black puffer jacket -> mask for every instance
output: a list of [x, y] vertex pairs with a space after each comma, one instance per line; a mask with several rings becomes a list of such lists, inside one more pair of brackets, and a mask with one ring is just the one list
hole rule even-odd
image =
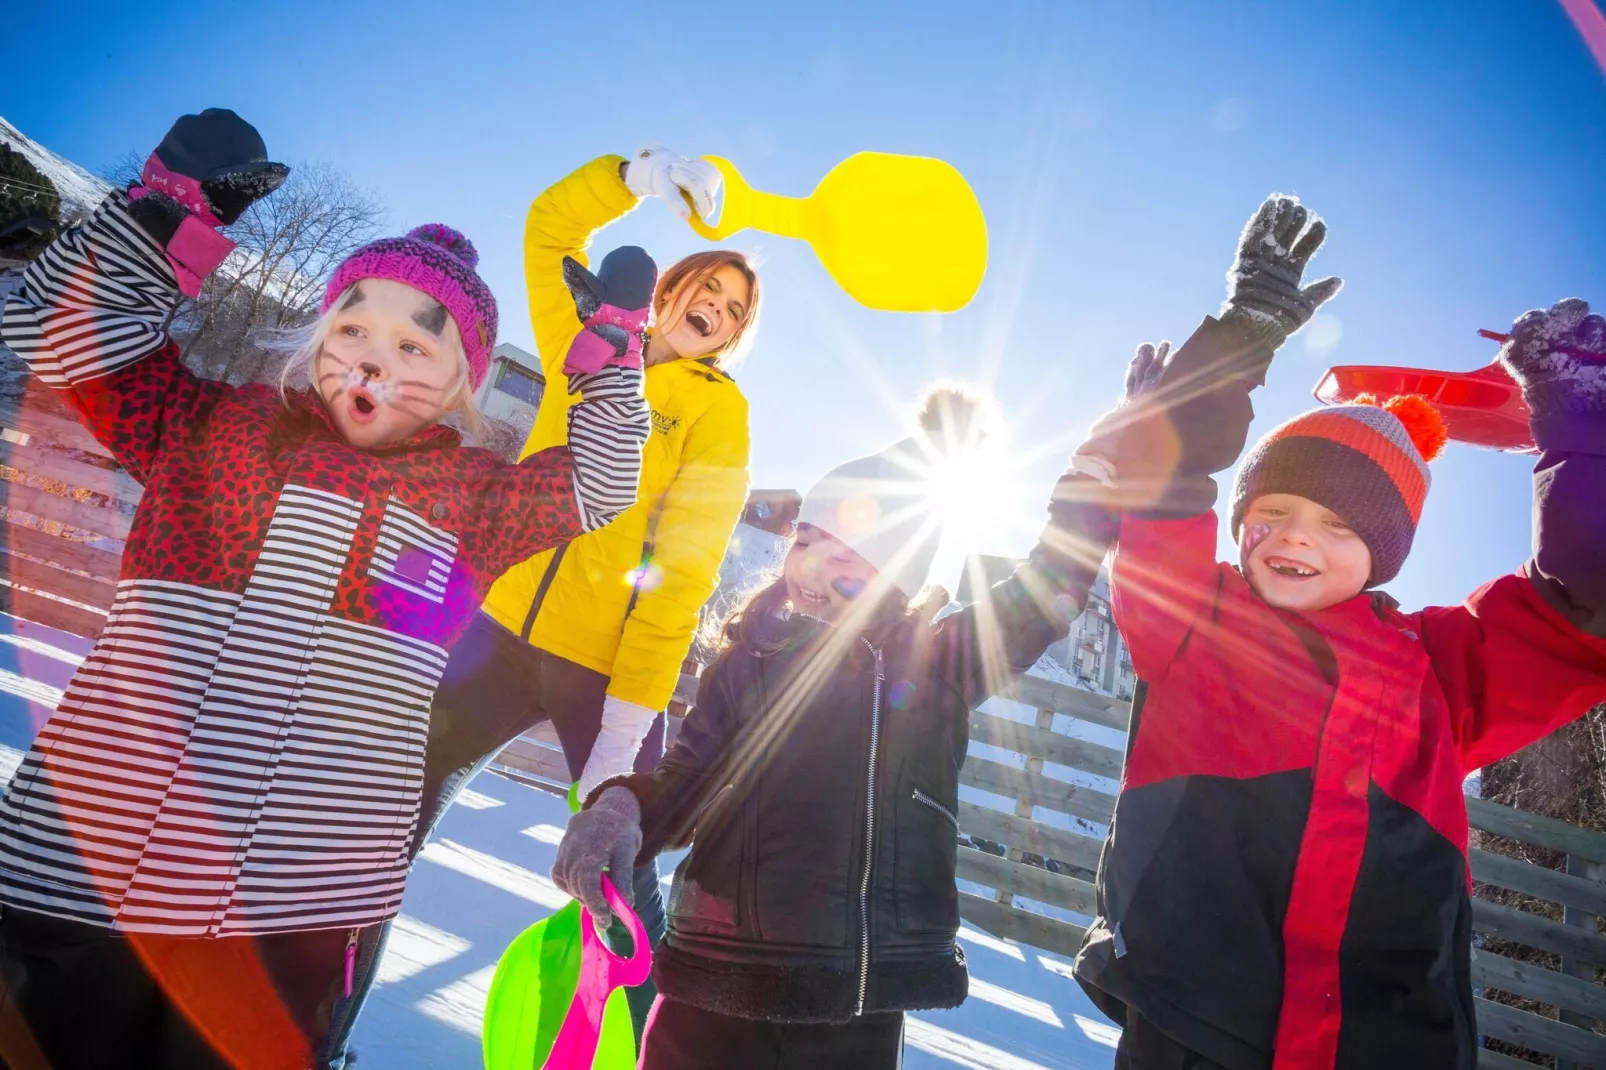
[[[1050, 506], [1050, 526], [1029, 560], [984, 601], [931, 624], [911, 617], [885, 629], [874, 641], [801, 616], [766, 623], [778, 649], [762, 656], [734, 646], [704, 672], [698, 703], [657, 771], [619, 779], [639, 796], [643, 817], [642, 860], [691, 841], [693, 849], [675, 873], [667, 936], [658, 951], [654, 977], [664, 996], [738, 1018], [792, 1022], [842, 1022], [862, 1013], [957, 1006], [968, 993], [964, 957], [955, 940], [959, 919], [955, 882], [958, 774], [966, 754], [968, 711], [1034, 662], [1079, 612], [1111, 534], [1109, 514], [1085, 501], [1086, 480], [1067, 476]], [[1071, 531], [1087, 542], [1088, 552], [1069, 553]]]

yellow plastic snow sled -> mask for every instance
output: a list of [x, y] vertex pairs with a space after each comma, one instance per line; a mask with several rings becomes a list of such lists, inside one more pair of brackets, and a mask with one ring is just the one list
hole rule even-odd
[[910, 312], [954, 312], [968, 303], [981, 283], [987, 260], [986, 223], [978, 201], [963, 176], [949, 164], [937, 159], [861, 151], [834, 167], [807, 197], [797, 198], [762, 192], [751, 187], [729, 160], [713, 156], [703, 157], [723, 172], [723, 208], [717, 225], [709, 226], [693, 214], [689, 224], [704, 238], [718, 242], [747, 227], [809, 242], [832, 278], [857, 301], [875, 310]]

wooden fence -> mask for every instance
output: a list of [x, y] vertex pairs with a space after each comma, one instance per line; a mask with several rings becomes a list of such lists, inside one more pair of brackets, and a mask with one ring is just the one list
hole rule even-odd
[[[1115, 795], [1056, 775], [1058, 767], [1118, 782], [1124, 750], [1087, 741], [1055, 729], [1057, 715], [1124, 733], [1129, 725], [1129, 703], [1029, 676], [1007, 694], [1036, 712], [1025, 722], [978, 710], [971, 717], [971, 740], [1013, 755], [1011, 761], [974, 751], [961, 772], [961, 784], [1015, 804], [1009, 809], [966, 800], [959, 803], [959, 879], [984, 891], [961, 891], [961, 917], [981, 930], [1062, 955], [1075, 955], [1084, 928], [1054, 912], [1091, 916], [1101, 833], [1113, 813]], [[1606, 835], [1473, 798], [1467, 801], [1474, 829], [1562, 853], [1568, 858], [1565, 873], [1474, 848], [1470, 859], [1474, 880], [1561, 905], [1562, 922], [1477, 898], [1472, 905], [1476, 931], [1559, 956], [1559, 971], [1474, 948], [1474, 985], [1538, 1002], [1557, 1013], [1553, 1019], [1479, 997], [1476, 1004], [1481, 1033], [1556, 1058], [1558, 1070], [1606, 1066], [1606, 1036], [1594, 1031], [1606, 1018], [1606, 988], [1596, 983], [1596, 969], [1606, 969], [1606, 938], [1597, 921], [1606, 914]], [[0, 555], [0, 610], [86, 637], [98, 636], [114, 595], [120, 550], [141, 490], [78, 423], [47, 396], [0, 405]], [[569, 778], [554, 736], [546, 728], [510, 746], [501, 757], [502, 770], [562, 790]], [[1478, 1065], [1487, 1070], [1519, 1070], [1533, 1063], [1483, 1050]], [[684, 675], [670, 711], [677, 714], [695, 700], [696, 676]]]
[[[1030, 722], [978, 711], [970, 716], [971, 741], [1010, 752], [1013, 762], [973, 751], [962, 770], [961, 784], [1015, 802], [1012, 809], [970, 801], [959, 802], [958, 879], [984, 891], [961, 890], [962, 920], [988, 933], [1068, 957], [1076, 955], [1085, 931], [1081, 925], [1043, 910], [1043, 906], [1090, 917], [1094, 910], [1093, 875], [1116, 798], [1110, 792], [1070, 782], [1061, 768], [1119, 782], [1124, 750], [1080, 739], [1055, 728], [1056, 715], [1124, 733], [1129, 724], [1130, 704], [1058, 683], [1026, 676], [1006, 696], [1036, 710]], [[1606, 1037], [1593, 1031], [1597, 1022], [1606, 1022], [1606, 987], [1595, 982], [1595, 968], [1606, 969], [1606, 937], [1595, 923], [1606, 911], [1606, 836], [1481, 799], [1467, 800], [1474, 829], [1567, 854], [1567, 873], [1551, 870], [1474, 847], [1470, 854], [1474, 880], [1560, 904], [1566, 912], [1562, 922], [1479, 898], [1472, 901], [1476, 931], [1561, 956], [1560, 972], [1474, 948], [1472, 961], [1479, 1029], [1483, 1034], [1557, 1059], [1558, 1070], [1591, 1067], [1606, 1069]], [[545, 726], [504, 751], [503, 768], [562, 791], [569, 778], [555, 735]], [[1488, 1000], [1488, 989], [1536, 1001], [1559, 1013], [1554, 1019]], [[1483, 1070], [1519, 1070], [1536, 1064], [1486, 1050], [1478, 1058]], [[695, 676], [684, 676], [676, 700], [689, 706], [695, 699]]]
[[114, 597], [122, 549], [142, 488], [113, 462], [108, 452], [42, 388], [32, 385], [22, 399], [0, 402], [0, 506], [6, 510], [0, 525], [0, 611], [87, 637], [98, 637]]

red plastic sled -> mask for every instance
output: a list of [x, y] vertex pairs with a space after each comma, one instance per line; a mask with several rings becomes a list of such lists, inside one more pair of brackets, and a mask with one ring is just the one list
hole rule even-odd
[[[1358, 394], [1371, 393], [1382, 399], [1401, 394], [1420, 394], [1439, 408], [1451, 440], [1514, 453], [1537, 453], [1529, 423], [1529, 411], [1518, 386], [1497, 361], [1475, 371], [1463, 373], [1396, 367], [1359, 365], [1331, 367], [1312, 392], [1324, 405], [1352, 402]], [[1484, 336], [1503, 343], [1506, 337], [1489, 331], [1479, 331]]]

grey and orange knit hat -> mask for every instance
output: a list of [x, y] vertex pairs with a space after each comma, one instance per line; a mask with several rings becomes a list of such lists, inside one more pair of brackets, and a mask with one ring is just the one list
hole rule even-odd
[[1236, 474], [1231, 499], [1231, 532], [1237, 540], [1247, 508], [1260, 496], [1282, 492], [1307, 498], [1336, 513], [1359, 534], [1372, 554], [1372, 573], [1367, 586], [1385, 583], [1397, 575], [1409, 553], [1431, 481], [1428, 463], [1439, 455], [1448, 437], [1440, 414], [1426, 399], [1416, 395], [1399, 396], [1381, 404], [1364, 395], [1356, 403], [1305, 412], [1269, 432], [1250, 449]]
[[491, 351], [497, 339], [498, 313], [494, 296], [476, 272], [479, 256], [471, 242], [461, 233], [443, 224], [426, 224], [409, 231], [404, 237], [380, 239], [358, 249], [337, 268], [327, 285], [321, 309], [324, 313], [348, 287], [367, 278], [387, 279], [409, 285], [433, 297], [445, 307], [458, 327], [468, 364], [470, 388], [477, 388], [487, 375]]

